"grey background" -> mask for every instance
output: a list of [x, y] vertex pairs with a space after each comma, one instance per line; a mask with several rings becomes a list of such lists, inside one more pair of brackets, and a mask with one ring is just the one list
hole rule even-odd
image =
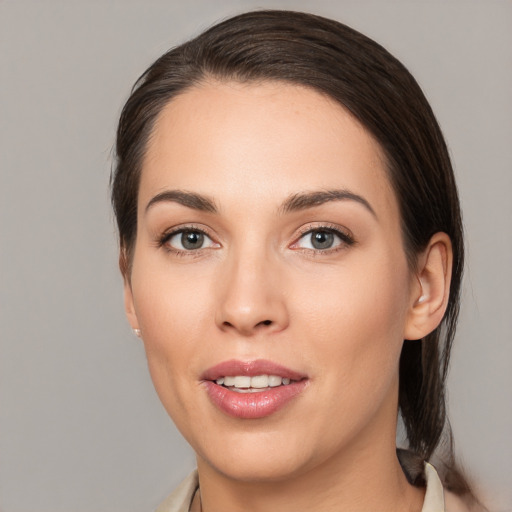
[[122, 307], [121, 281], [117, 269], [116, 243], [107, 190], [113, 135], [117, 116], [135, 78], [162, 52], [224, 17], [254, 7], [278, 7], [308, 10], [344, 21], [381, 42], [410, 68], [428, 95], [448, 140], [459, 181], [467, 233], [468, 263], [461, 320], [449, 383], [450, 412], [459, 454], [479, 490], [495, 511], [512, 510], [512, 202], [509, 197], [512, 190], [512, 2], [495, 0], [427, 1], [327, 1], [206, 1], [0, 1], [0, 323], [0, 512], [125, 511], [151, 510], [194, 465], [193, 456], [171, 424], [152, 389], [142, 348], [127, 326]]

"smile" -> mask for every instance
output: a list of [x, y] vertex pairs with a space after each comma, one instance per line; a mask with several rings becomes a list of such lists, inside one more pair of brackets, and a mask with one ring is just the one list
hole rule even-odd
[[251, 377], [249, 376], [241, 375], [239, 376], [226, 376], [215, 380], [216, 384], [223, 386], [233, 391], [241, 393], [247, 393], [262, 392], [269, 388], [274, 388], [280, 386], [290, 385], [291, 379], [286, 377], [282, 377], [275, 375], [259, 375]]
[[202, 376], [202, 381], [208, 397], [213, 405], [227, 415], [242, 419], [257, 419], [269, 416], [281, 410], [306, 389], [309, 381], [306, 375], [295, 371], [270, 361], [260, 360], [246, 362], [235, 360], [230, 360], [219, 364], [207, 370]]

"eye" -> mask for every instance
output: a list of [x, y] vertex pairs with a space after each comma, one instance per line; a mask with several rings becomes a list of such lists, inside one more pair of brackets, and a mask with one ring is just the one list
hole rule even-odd
[[352, 245], [354, 242], [353, 238], [347, 234], [335, 229], [323, 227], [315, 229], [311, 229], [304, 233], [294, 245], [294, 248], [299, 248], [317, 251], [326, 251], [340, 247], [344, 245]]
[[195, 229], [183, 229], [167, 234], [162, 241], [162, 245], [165, 245], [177, 251], [191, 251], [198, 250], [210, 247], [214, 247], [218, 246], [207, 234], [202, 231]]

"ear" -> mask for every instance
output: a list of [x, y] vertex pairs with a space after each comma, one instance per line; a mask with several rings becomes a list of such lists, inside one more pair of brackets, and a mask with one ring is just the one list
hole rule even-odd
[[452, 269], [452, 262], [453, 258], [451, 241], [447, 233], [439, 232], [432, 236], [426, 249], [419, 255], [411, 289], [410, 303], [404, 333], [404, 339], [413, 340], [421, 339], [437, 328], [442, 320], [448, 303]]
[[123, 277], [124, 283], [124, 302], [125, 312], [129, 323], [131, 327], [136, 333], [139, 328], [139, 325], [135, 310], [132, 290], [130, 277], [128, 273], [128, 268], [126, 265], [126, 259], [123, 253], [120, 256], [120, 266]]
[[139, 329], [139, 325], [135, 311], [132, 291], [130, 282], [125, 278], [124, 283], [124, 300], [125, 312], [129, 323], [132, 329]]

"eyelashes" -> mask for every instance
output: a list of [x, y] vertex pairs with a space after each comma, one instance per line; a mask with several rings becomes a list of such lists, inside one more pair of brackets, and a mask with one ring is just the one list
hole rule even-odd
[[206, 249], [215, 248], [219, 248], [222, 246], [213, 240], [206, 230], [192, 225], [188, 226], [183, 226], [164, 233], [160, 238], [158, 242], [158, 246], [164, 248], [169, 252], [179, 256], [197, 255]]
[[351, 246], [355, 244], [355, 240], [353, 236], [349, 231], [345, 231], [340, 228], [329, 225], [317, 225], [303, 228], [297, 241], [290, 246], [293, 249], [301, 249], [318, 253], [331, 253]]
[[188, 229], [172, 233], [166, 237], [164, 243], [168, 244], [169, 246], [181, 251], [189, 251], [202, 249], [206, 247], [213, 247], [216, 245], [207, 234], [202, 231]]
[[[289, 249], [315, 255], [330, 254], [348, 248], [356, 243], [351, 232], [330, 224], [320, 224], [316, 223], [303, 226], [294, 238], [294, 242], [288, 245]], [[187, 225], [178, 227], [164, 233], [159, 239], [157, 245], [170, 253], [180, 256], [199, 256], [206, 251], [222, 247], [207, 230], [195, 225]]]

